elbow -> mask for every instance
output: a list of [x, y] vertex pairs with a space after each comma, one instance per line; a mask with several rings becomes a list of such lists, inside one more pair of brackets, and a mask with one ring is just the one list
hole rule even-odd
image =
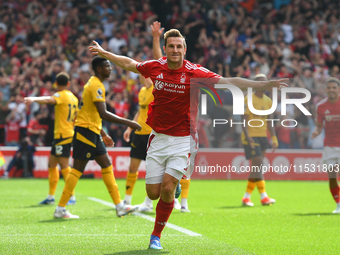
[[99, 114], [101, 119], [107, 120], [106, 119], [106, 115], [107, 117], [106, 111], [100, 111]]

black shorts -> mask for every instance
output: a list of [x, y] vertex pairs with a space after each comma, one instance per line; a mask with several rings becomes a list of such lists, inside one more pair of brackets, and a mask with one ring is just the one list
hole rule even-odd
[[86, 160], [93, 160], [96, 156], [100, 156], [107, 153], [106, 148], [101, 136], [95, 133], [89, 129], [88, 128], [78, 127], [76, 125], [73, 140], [73, 158], [75, 159]]
[[248, 145], [243, 144], [244, 149], [245, 151], [245, 155], [247, 160], [257, 156], [262, 156], [262, 151], [267, 149], [268, 147], [268, 141], [267, 137], [252, 137], [252, 140], [253, 138], [255, 144], [254, 145], [255, 148], [253, 149]]
[[66, 138], [54, 139], [52, 143], [51, 155], [55, 156], [56, 157], [70, 157], [71, 148], [72, 144], [73, 137], [70, 137]]
[[149, 135], [142, 135], [134, 134], [134, 136], [132, 140], [131, 145], [130, 157], [139, 159], [144, 160], [146, 159], [147, 150], [147, 146]]

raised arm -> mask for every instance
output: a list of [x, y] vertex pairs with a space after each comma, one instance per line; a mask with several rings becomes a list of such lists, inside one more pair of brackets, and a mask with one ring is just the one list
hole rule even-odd
[[105, 102], [95, 102], [96, 107], [101, 118], [110, 122], [115, 123], [126, 125], [132, 129], [135, 130], [141, 130], [141, 127], [137, 122], [122, 118], [108, 111], [107, 111]]
[[25, 97], [24, 99], [24, 103], [28, 105], [34, 102], [36, 102], [40, 104], [51, 104], [55, 105], [57, 103], [55, 98], [51, 96], [44, 96], [42, 97]]
[[233, 78], [222, 78], [216, 83], [219, 84], [233, 85], [243, 90], [245, 90], [249, 87], [251, 87], [256, 90], [261, 90], [270, 89], [274, 87], [280, 88], [284, 87], [288, 87], [288, 85], [284, 82], [286, 82], [290, 79], [284, 79], [265, 81], [255, 81], [247, 79], [237, 77]]
[[128, 71], [131, 71], [139, 74], [140, 73], [135, 66], [139, 63], [134, 60], [130, 58], [123, 56], [114, 54], [110, 52], [106, 51], [95, 41], [93, 41], [94, 45], [90, 46], [89, 47], [90, 52], [91, 51], [93, 55], [98, 55], [103, 58], [105, 58], [113, 63], [118, 66]]
[[161, 28], [161, 23], [157, 21], [156, 21], [149, 27], [151, 27], [153, 40], [153, 57], [154, 59], [158, 59], [163, 57], [160, 44], [160, 37], [162, 34], [164, 30], [164, 28]]

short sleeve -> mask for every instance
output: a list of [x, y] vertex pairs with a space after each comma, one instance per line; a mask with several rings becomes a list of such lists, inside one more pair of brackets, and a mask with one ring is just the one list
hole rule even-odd
[[61, 94], [57, 92], [52, 95], [52, 96], [56, 101], [56, 103], [57, 105], [62, 103]]
[[324, 115], [321, 111], [321, 107], [319, 106], [317, 106], [316, 113], [316, 119], [315, 117], [316, 122], [321, 123], [323, 123], [324, 117]]
[[90, 95], [91, 93], [92, 101], [95, 102], [105, 102], [105, 88], [103, 84], [97, 83], [95, 85], [94, 83], [92, 87], [91, 85]]
[[196, 66], [199, 68], [197, 68], [195, 73], [197, 78], [214, 78], [218, 79], [222, 78], [222, 76], [211, 71], [199, 65]]
[[151, 75], [150, 76], [151, 69], [153, 66], [155, 62], [155, 60], [148, 60], [150, 61], [146, 61], [138, 63], [137, 63], [136, 67], [139, 72], [146, 78], [150, 77]]
[[203, 85], [204, 87], [213, 88], [214, 88], [214, 85], [218, 83], [218, 81], [223, 77], [219, 75], [199, 65], [197, 65], [197, 67], [195, 70], [195, 79], [191, 79], [191, 83], [195, 84], [201, 87]]

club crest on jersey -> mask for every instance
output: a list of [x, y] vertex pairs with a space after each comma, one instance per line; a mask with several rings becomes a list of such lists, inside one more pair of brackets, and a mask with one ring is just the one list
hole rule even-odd
[[182, 73], [180, 80], [181, 83], [185, 83], [186, 77], [185, 73]]

